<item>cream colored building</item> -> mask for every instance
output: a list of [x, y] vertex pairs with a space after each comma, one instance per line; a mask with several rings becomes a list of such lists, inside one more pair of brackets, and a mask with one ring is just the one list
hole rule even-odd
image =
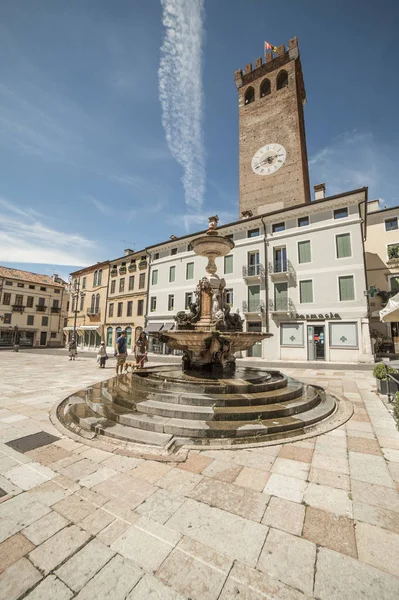
[[391, 342], [391, 350], [399, 354], [399, 323], [381, 323], [379, 316], [379, 311], [386, 303], [391, 296], [399, 292], [399, 206], [388, 208], [381, 208], [378, 200], [368, 202], [367, 227], [367, 239], [365, 243], [365, 253], [367, 276], [369, 291], [370, 323], [370, 328], [378, 330], [385, 335], [388, 347]]
[[63, 328], [67, 317], [69, 296], [66, 283], [56, 275], [52, 277], [11, 268], [0, 266], [0, 346], [13, 346], [16, 339], [21, 347], [43, 347], [47, 346], [60, 347], [64, 342]]
[[69, 307], [68, 320], [67, 326], [64, 329], [67, 335], [67, 343], [72, 339], [75, 330], [77, 336], [78, 348], [81, 350], [97, 350], [104, 335], [104, 327], [106, 314], [108, 285], [110, 273], [110, 264], [107, 260], [77, 271], [71, 273], [71, 299]]
[[147, 294], [149, 257], [144, 250], [136, 252], [126, 248], [124, 256], [114, 260], [111, 264], [108, 292], [107, 312], [105, 323], [104, 334], [107, 348], [110, 352], [115, 346], [116, 339], [122, 330], [126, 330], [128, 353], [132, 351], [135, 340], [144, 327], [145, 321]]

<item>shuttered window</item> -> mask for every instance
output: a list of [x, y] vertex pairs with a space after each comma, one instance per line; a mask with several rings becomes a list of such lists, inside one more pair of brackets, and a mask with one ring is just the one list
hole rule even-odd
[[190, 280], [194, 278], [194, 263], [192, 262], [186, 264], [186, 280]]
[[355, 299], [354, 288], [354, 280], [353, 276], [343, 276], [339, 278], [339, 291], [340, 301], [350, 301]]
[[224, 274], [229, 274], [233, 273], [233, 255], [229, 255], [224, 257]]
[[313, 301], [313, 289], [312, 280], [302, 280], [304, 281], [300, 281], [300, 303], [312, 303]]
[[311, 244], [309, 240], [307, 241], [303, 241], [298, 243], [298, 259], [299, 263], [307, 263], [311, 262]]
[[341, 234], [336, 236], [336, 244], [337, 258], [351, 257], [351, 245], [350, 234], [348, 233], [346, 234]]

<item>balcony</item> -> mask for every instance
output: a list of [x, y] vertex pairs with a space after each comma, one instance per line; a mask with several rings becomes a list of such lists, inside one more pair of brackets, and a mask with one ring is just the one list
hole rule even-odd
[[36, 310], [39, 312], [45, 312], [47, 310], [47, 306], [43, 305], [36, 305]]
[[116, 268], [112, 268], [110, 272], [111, 277], [116, 277], [118, 273], [117, 274], [117, 270]]
[[296, 282], [296, 274], [291, 262], [289, 259], [284, 259], [280, 260], [274, 260], [273, 262], [269, 262], [269, 273], [272, 281], [286, 281], [290, 279]]
[[15, 312], [20, 312], [20, 313], [24, 312], [25, 308], [25, 306], [24, 305], [16, 304], [17, 305], [12, 305], [12, 311]]
[[121, 275], [126, 274], [127, 271], [126, 266], [121, 266], [119, 269], [119, 274]]
[[253, 265], [247, 265], [242, 267], [242, 275], [245, 280], [249, 282], [257, 282], [264, 279], [265, 273], [263, 265], [259, 264]]
[[98, 308], [93, 308], [95, 309], [89, 308], [87, 310], [87, 315], [90, 316], [99, 316], [100, 314], [100, 309]]
[[296, 308], [291, 299], [289, 298], [279, 298], [281, 299], [269, 300], [269, 309], [272, 314], [289, 314], [296, 313]]
[[51, 310], [51, 313], [55, 314], [59, 314], [61, 309], [61, 308], [56, 306], [52, 306], [50, 310]]
[[244, 314], [261, 314], [265, 312], [265, 305], [264, 301], [260, 300], [256, 300], [258, 301], [251, 301], [249, 302], [243, 301], [242, 306], [242, 310]]
[[146, 269], [148, 264], [147, 261], [140, 261], [138, 266], [140, 270]]
[[130, 263], [128, 266], [129, 273], [130, 272], [135, 272], [137, 269], [136, 263]]

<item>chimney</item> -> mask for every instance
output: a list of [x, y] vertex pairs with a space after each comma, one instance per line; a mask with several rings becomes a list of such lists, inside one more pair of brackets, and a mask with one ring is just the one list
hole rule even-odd
[[128, 248], [124, 250], [124, 256], [127, 256], [135, 252], [131, 249]]
[[319, 200], [325, 198], [325, 193], [326, 187], [325, 183], [321, 183], [321, 184], [314, 185], [315, 200]]
[[377, 199], [375, 200], [369, 201], [367, 204], [367, 213], [371, 213], [376, 212], [380, 210], [379, 204], [379, 200]]
[[245, 219], [249, 218], [253, 216], [253, 212], [250, 210], [246, 210], [241, 212], [241, 216], [244, 220]]
[[172, 234], [170, 237], [171, 240], [176, 240], [177, 238], [178, 237]]

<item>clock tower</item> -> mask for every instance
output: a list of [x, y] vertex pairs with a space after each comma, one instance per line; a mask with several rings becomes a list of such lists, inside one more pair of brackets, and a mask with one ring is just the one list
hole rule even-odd
[[241, 70], [235, 72], [235, 82], [238, 90], [239, 104], [239, 164], [240, 216], [247, 211], [251, 211], [253, 215], [271, 212], [286, 207], [310, 202], [310, 190], [303, 107], [306, 97], [299, 54], [297, 38], [295, 37], [289, 41], [288, 51], [283, 44], [276, 49], [275, 53], [266, 54], [265, 63], [258, 57], [254, 70], [251, 64], [246, 65], [244, 74]]

